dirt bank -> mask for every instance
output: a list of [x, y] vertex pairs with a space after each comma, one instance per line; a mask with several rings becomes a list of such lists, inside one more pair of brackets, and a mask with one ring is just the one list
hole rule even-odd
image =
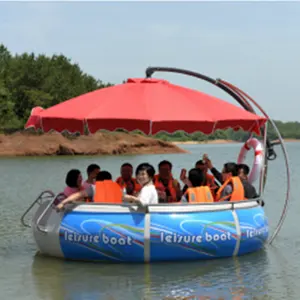
[[0, 135], [0, 156], [42, 156], [65, 155], [107, 155], [130, 154], [143, 154], [166, 153], [185, 153], [188, 152], [171, 143], [135, 134], [119, 133], [99, 133], [89, 136], [82, 136], [70, 138], [67, 138], [58, 133], [45, 134], [41, 135], [36, 135], [25, 133], [17, 133], [10, 135]]
[[216, 139], [218, 140], [210, 140], [198, 142], [196, 141], [177, 142], [171, 142], [176, 145], [183, 144], [188, 144], [186, 145], [195, 144], [224, 144], [239, 143], [239, 142], [232, 140]]

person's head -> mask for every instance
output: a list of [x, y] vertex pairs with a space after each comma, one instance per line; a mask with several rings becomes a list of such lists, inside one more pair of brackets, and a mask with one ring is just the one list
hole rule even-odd
[[82, 184], [82, 176], [80, 170], [76, 169], [72, 169], [67, 173], [66, 177], [65, 182], [68, 187], [73, 188], [80, 188]]
[[141, 163], [136, 169], [136, 178], [137, 180], [142, 186], [152, 181], [155, 174], [155, 170], [153, 166], [148, 163]]
[[238, 164], [237, 166], [238, 176], [242, 178], [247, 179], [249, 174], [250, 170], [249, 166], [245, 164]]
[[96, 179], [96, 181], [99, 181], [112, 180], [112, 176], [111, 173], [110, 173], [107, 171], [101, 171], [97, 174]]
[[132, 178], [133, 170], [133, 166], [129, 163], [124, 163], [121, 167], [120, 174], [121, 172], [121, 176], [124, 180], [128, 180]]
[[203, 185], [204, 179], [204, 175], [203, 171], [198, 168], [194, 168], [189, 171], [188, 178], [190, 182], [193, 187], [198, 187]]
[[160, 162], [158, 166], [159, 172], [160, 177], [163, 179], [169, 179], [171, 175], [172, 167], [172, 163], [166, 160], [164, 160]]
[[200, 160], [196, 162], [195, 167], [195, 168], [199, 169], [203, 172], [206, 173], [208, 170], [207, 164], [204, 163], [203, 160]]
[[87, 169], [87, 174], [89, 179], [93, 179], [94, 180], [99, 172], [100, 172], [100, 166], [96, 164], [92, 164], [88, 166]]
[[229, 162], [224, 164], [222, 172], [222, 177], [223, 181], [225, 181], [231, 177], [233, 176], [237, 176], [238, 175], [237, 168], [237, 164], [233, 162]]

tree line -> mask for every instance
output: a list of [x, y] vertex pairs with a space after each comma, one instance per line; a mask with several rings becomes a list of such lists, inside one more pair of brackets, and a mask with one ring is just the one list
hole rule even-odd
[[[61, 54], [57, 55], [47, 56], [43, 54], [26, 53], [13, 55], [3, 44], [0, 44], [0, 131], [5, 132], [11, 132], [23, 129], [33, 107], [38, 106], [47, 108], [69, 99], [94, 90], [106, 87], [112, 86], [112, 83], [106, 83], [90, 75], [83, 72], [77, 63], [72, 63], [72, 60]], [[177, 132], [172, 135], [161, 133], [155, 136], [163, 140], [184, 141], [192, 140], [201, 141], [219, 139], [242, 141], [246, 140], [249, 136], [247, 132], [239, 131], [229, 130], [219, 130], [211, 135], [205, 135], [200, 132], [188, 135], [183, 132]], [[275, 121], [284, 138], [291, 138], [300, 139], [300, 122], [285, 122]], [[270, 129], [269, 132], [270, 138], [276, 138], [275, 132]]]

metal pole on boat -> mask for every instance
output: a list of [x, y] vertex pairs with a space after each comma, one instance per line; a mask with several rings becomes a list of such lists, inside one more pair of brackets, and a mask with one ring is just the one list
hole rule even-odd
[[279, 139], [280, 143], [283, 153], [286, 167], [287, 179], [287, 187], [286, 196], [282, 213], [279, 221], [277, 225], [273, 234], [269, 240], [269, 244], [273, 244], [272, 243], [280, 231], [286, 217], [290, 196], [290, 170], [288, 156], [287, 151], [285, 147], [284, 142], [280, 133], [274, 122], [271, 119], [270, 121]]
[[[231, 87], [240, 93], [252, 102], [268, 120], [271, 124], [277, 135], [279, 142], [270, 142], [271, 147], [274, 145], [280, 144], [284, 157], [285, 164], [286, 166], [287, 186], [286, 195], [284, 204], [281, 216], [277, 225], [271, 237], [270, 238], [268, 243], [271, 244], [273, 242], [280, 231], [284, 222], [285, 218], [287, 214], [287, 210], [290, 198], [290, 172], [289, 161], [287, 151], [282, 137], [279, 130], [274, 122], [262, 108], [257, 102], [244, 92], [239, 89], [231, 84], [227, 82], [222, 80], [223, 83]], [[273, 156], [268, 160], [274, 160], [277, 156], [274, 151]]]
[[[265, 153], [264, 156], [263, 167], [261, 171], [260, 177], [259, 188], [259, 195], [262, 195], [263, 192], [265, 187], [267, 174], [267, 153]], [[264, 127], [264, 133], [263, 146], [265, 150], [267, 147], [267, 138], [268, 124], [266, 123]]]
[[278, 234], [284, 222], [287, 212], [290, 196], [290, 170], [288, 156], [286, 148], [282, 137], [275, 123], [267, 114], [257, 102], [244, 92], [235, 86], [223, 80], [219, 79], [213, 79], [205, 75], [195, 72], [183, 69], [167, 67], [148, 67], [146, 70], [146, 77], [149, 78], [153, 75], [154, 72], [165, 72], [178, 73], [198, 78], [211, 83], [226, 92], [230, 95], [246, 110], [250, 112], [255, 113], [255, 112], [249, 101], [266, 117], [271, 124], [275, 131], [278, 137], [279, 142], [272, 142], [266, 137], [267, 131], [267, 126], [261, 128], [261, 132], [264, 133], [266, 149], [264, 171], [265, 172], [261, 175], [264, 176], [263, 180], [262, 189], [260, 186], [260, 190], [263, 190], [266, 183], [267, 174], [268, 160], [275, 160], [277, 156], [273, 148], [274, 145], [280, 144], [283, 152], [286, 167], [287, 185], [286, 195], [283, 210], [281, 216], [272, 236], [269, 240], [269, 244], [273, 244], [272, 243]]

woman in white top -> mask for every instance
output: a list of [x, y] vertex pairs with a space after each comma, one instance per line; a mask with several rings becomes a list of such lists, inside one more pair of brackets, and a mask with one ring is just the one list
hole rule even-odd
[[137, 194], [137, 196], [128, 195], [124, 195], [123, 197], [123, 201], [138, 204], [138, 203], [143, 205], [154, 204], [158, 204], [158, 195], [155, 187], [153, 183], [153, 178], [155, 174], [155, 170], [153, 166], [147, 163], [142, 163], [137, 167], [136, 172], [136, 178], [138, 182], [142, 187], [141, 191]]

